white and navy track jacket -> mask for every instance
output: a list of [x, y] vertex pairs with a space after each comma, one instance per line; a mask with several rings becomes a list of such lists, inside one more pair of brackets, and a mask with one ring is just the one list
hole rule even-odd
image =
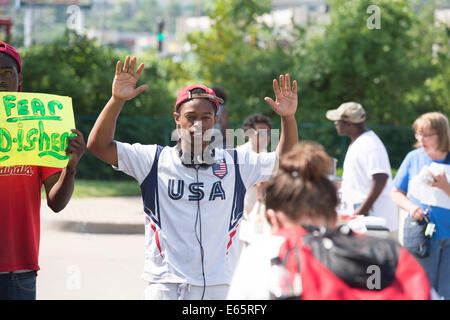
[[177, 148], [116, 142], [118, 155], [118, 170], [123, 171], [137, 180], [141, 188], [145, 218], [145, 262], [143, 279], [150, 282], [169, 283], [184, 283], [203, 286], [202, 262], [205, 274], [206, 285], [230, 284], [239, 252], [239, 226], [243, 211], [243, 203], [246, 190], [254, 184], [268, 180], [274, 170], [277, 159], [276, 152], [262, 153], [232, 149], [228, 150], [216, 149], [213, 166], [197, 169], [183, 165]]

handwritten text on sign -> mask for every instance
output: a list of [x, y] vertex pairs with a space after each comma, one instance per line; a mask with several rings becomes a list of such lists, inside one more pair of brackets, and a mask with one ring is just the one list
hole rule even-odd
[[65, 167], [70, 156], [65, 153], [69, 137], [76, 135], [70, 131], [75, 127], [72, 105], [72, 99], [68, 97], [45, 94], [10, 92], [0, 92], [0, 166], [25, 165], [36, 165], [54, 167]]

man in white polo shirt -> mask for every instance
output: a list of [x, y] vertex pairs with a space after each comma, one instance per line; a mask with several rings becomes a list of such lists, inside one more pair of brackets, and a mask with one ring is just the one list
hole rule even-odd
[[386, 227], [395, 232], [398, 228], [397, 208], [390, 196], [390, 192], [392, 188], [392, 180], [391, 171], [388, 154], [382, 142], [375, 133], [367, 128], [365, 123], [366, 117], [366, 113], [361, 104], [354, 102], [347, 102], [342, 104], [336, 109], [327, 111], [326, 115], [327, 119], [334, 121], [335, 126], [338, 134], [342, 136], [347, 136], [352, 140], [346, 154], [343, 167], [342, 194], [342, 199], [356, 215], [372, 216], [381, 217], [386, 219]]

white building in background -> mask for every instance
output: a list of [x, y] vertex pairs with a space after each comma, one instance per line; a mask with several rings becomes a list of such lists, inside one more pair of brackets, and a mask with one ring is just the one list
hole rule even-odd
[[[436, 9], [434, 13], [435, 23], [436, 25], [443, 24], [441, 23], [446, 24], [449, 28], [450, 26], [450, 8], [443, 8], [439, 9]], [[434, 43], [432, 46], [432, 51], [433, 57], [435, 57], [436, 58], [441, 47], [441, 43]]]
[[[289, 41], [292, 22], [301, 26], [310, 25], [308, 32], [314, 33], [321, 30], [321, 26], [330, 22], [326, 0], [272, 0], [272, 11], [258, 19], [274, 29], [282, 39]], [[203, 3], [208, 0], [179, 0], [182, 15], [176, 18], [174, 33], [169, 33], [168, 22], [170, 22], [173, 30], [173, 20], [166, 18], [166, 26], [164, 34], [164, 53], [170, 56], [191, 50], [186, 43], [186, 35], [191, 32], [208, 30], [211, 26], [211, 22], [208, 16], [204, 15], [204, 7]], [[83, 30], [89, 37], [98, 39], [103, 44], [124, 46], [138, 53], [157, 47], [157, 35], [147, 32], [127, 32], [112, 30], [108, 30], [103, 27], [106, 23], [101, 19], [96, 25]], [[40, 1], [59, 2], [88, 2], [110, 4], [120, 0], [21, 0], [25, 3]], [[450, 25], [450, 8], [443, 8], [435, 11], [436, 21], [442, 21]], [[38, 33], [32, 23], [25, 23], [25, 39], [29, 39], [28, 34]], [[160, 7], [166, 10], [170, 0], [158, 0]], [[24, 8], [25, 14], [29, 19], [24, 19], [30, 22], [30, 12]], [[123, 0], [133, 2], [136, 0]], [[105, 7], [99, 9], [105, 10]]]
[[[105, 23], [102, 17], [95, 26], [84, 25], [84, 14], [88, 14], [92, 10], [106, 10], [109, 4], [117, 2], [120, 0], [21, 0], [22, 6], [19, 10], [24, 13], [24, 25], [23, 29], [25, 46], [29, 45], [33, 42], [40, 42], [46, 35], [39, 32], [39, 21], [45, 16], [47, 25], [53, 23], [54, 17], [49, 17], [48, 13], [43, 11], [50, 6], [43, 6], [35, 5], [46, 3], [54, 5], [65, 5], [76, 4], [81, 6], [83, 10], [78, 10], [78, 16], [73, 12], [67, 12], [67, 27], [76, 29], [79, 33], [87, 34], [89, 38], [96, 38], [101, 44], [126, 47], [131, 50], [141, 52], [148, 49], [157, 47], [156, 34], [136, 32], [129, 32], [110, 30], [104, 27]], [[180, 53], [188, 49], [185, 45], [185, 37], [188, 33], [207, 30], [211, 24], [209, 17], [204, 14], [204, 0], [179, 0], [182, 16], [178, 17], [175, 23], [176, 27], [175, 34], [168, 33], [168, 23], [170, 19], [166, 16], [166, 24], [164, 42], [164, 52], [170, 54]], [[305, 25], [309, 20], [324, 16], [325, 6], [325, 0], [272, 0], [273, 11], [269, 14], [264, 15], [261, 19], [270, 26], [280, 29], [283, 35], [282, 29], [290, 26], [292, 20], [301, 25]], [[168, 0], [158, 0], [159, 6], [167, 10], [169, 2]], [[55, 24], [53, 30], [64, 30], [64, 26]], [[82, 17], [75, 20], [75, 16]], [[133, 2], [135, 0], [122, 0]]]
[[[321, 23], [327, 23], [328, 19], [326, 4], [326, 0], [273, 0], [272, 5], [273, 11], [259, 18], [261, 21], [272, 27], [275, 27], [282, 37], [288, 39], [292, 21], [300, 25], [305, 26], [310, 22]], [[164, 53], [167, 55], [176, 55], [190, 50], [190, 46], [186, 42], [186, 35], [196, 31], [207, 31], [211, 26], [211, 22], [209, 17], [205, 15], [191, 16], [197, 12], [202, 14], [203, 0], [183, 0], [179, 2], [182, 7], [183, 15], [176, 18], [174, 35], [165, 32], [164, 43]], [[134, 47], [136, 52], [141, 52], [149, 47], [155, 47], [157, 43], [155, 34], [151, 40], [148, 35], [142, 35], [135, 39]], [[167, 0], [159, 0], [160, 7], [166, 7], [168, 2]], [[123, 35], [121, 41], [131, 34]]]
[[[274, 0], [272, 3], [273, 12], [263, 15], [260, 19], [270, 26], [275, 27], [279, 26], [282, 27], [290, 25], [292, 20], [297, 24], [304, 26], [309, 22], [314, 21], [320, 23], [328, 21], [326, 11], [328, 10], [324, 0]], [[176, 29], [176, 35], [178, 36], [193, 32], [194, 31], [205, 31], [210, 27], [211, 22], [208, 16], [181, 16], [177, 18]]]
[[[329, 17], [327, 13], [327, 6], [325, 0], [274, 0], [272, 3], [272, 11], [258, 18], [258, 22], [262, 22], [275, 29], [281, 36], [287, 40], [289, 39], [289, 34], [292, 29], [292, 22], [301, 26], [305, 26], [311, 23], [320, 25], [329, 23]], [[196, 31], [205, 31], [210, 28], [211, 22], [209, 16], [179, 16], [176, 22], [176, 31], [174, 39], [173, 37], [174, 45], [171, 47], [177, 52], [190, 50], [189, 45], [184, 44], [186, 35]], [[196, 0], [191, 0], [191, 2]]]
[[444, 23], [448, 26], [450, 27], [450, 8], [442, 8], [440, 9], [436, 9], [434, 13], [435, 21], [437, 23]]

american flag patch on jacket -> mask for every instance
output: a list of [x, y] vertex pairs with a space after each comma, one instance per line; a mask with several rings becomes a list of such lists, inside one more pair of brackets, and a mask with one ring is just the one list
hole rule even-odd
[[212, 165], [213, 174], [221, 179], [227, 174], [227, 168], [226, 163], [224, 159], [221, 160], [216, 162]]

